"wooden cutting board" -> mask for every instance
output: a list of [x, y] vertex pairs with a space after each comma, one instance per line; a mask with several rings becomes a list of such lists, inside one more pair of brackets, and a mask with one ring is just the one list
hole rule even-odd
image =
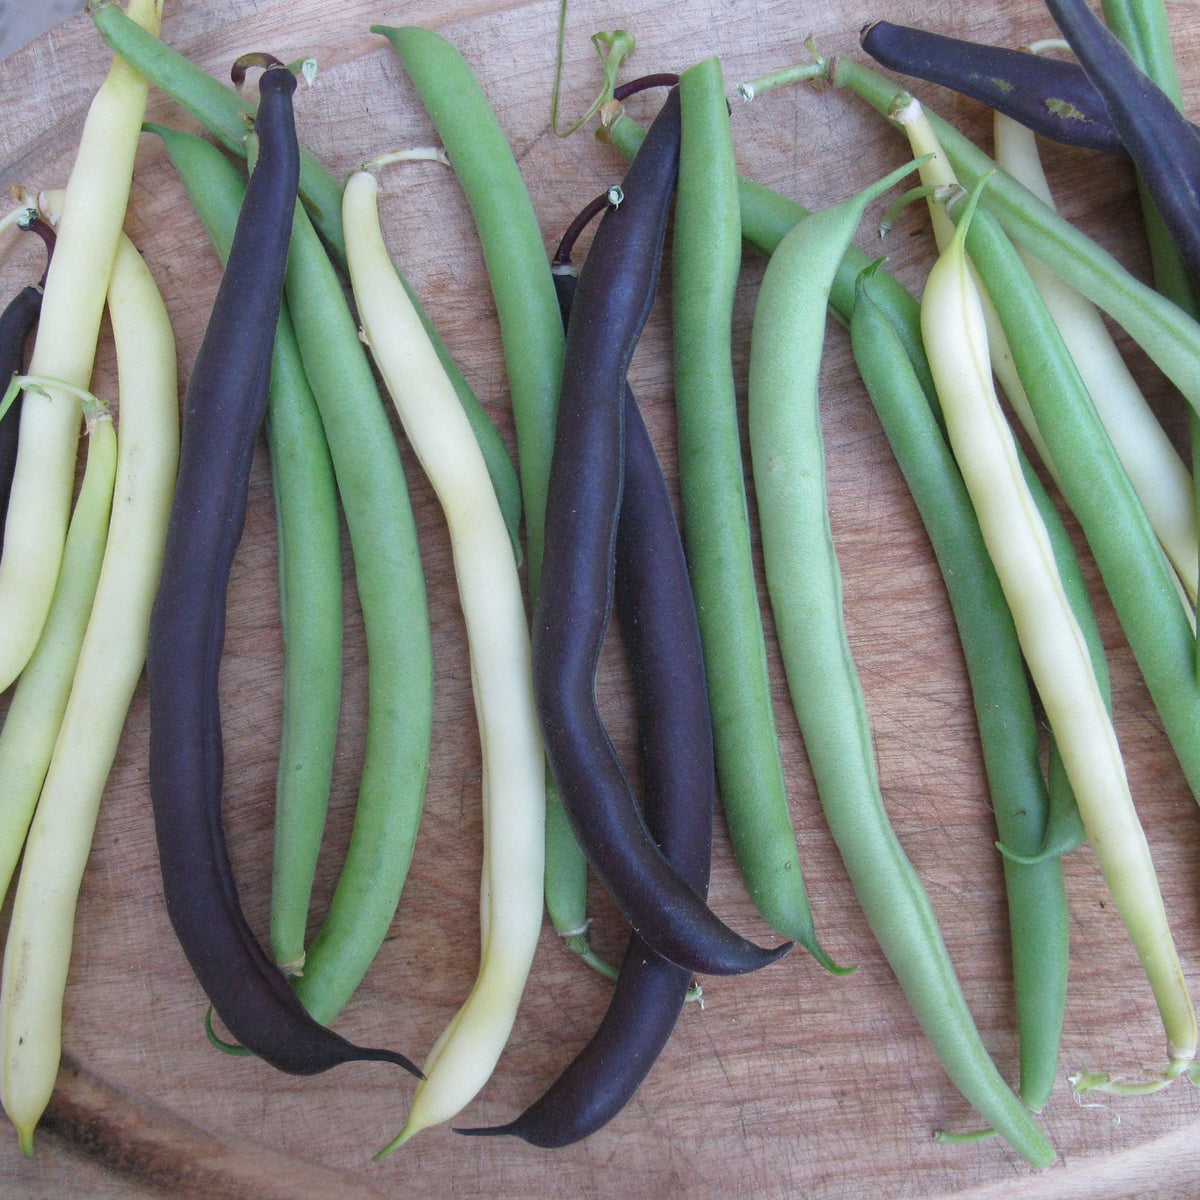
[[[1062, 1160], [1039, 1175], [998, 1141], [947, 1148], [931, 1140], [935, 1128], [970, 1128], [973, 1118], [932, 1055], [867, 930], [820, 812], [775, 657], [776, 694], [796, 825], [820, 936], [831, 955], [859, 971], [836, 979], [800, 951], [754, 977], [705, 982], [703, 1007], [690, 1005], [663, 1057], [627, 1111], [586, 1143], [557, 1153], [432, 1129], [379, 1165], [370, 1157], [403, 1123], [413, 1081], [382, 1065], [354, 1065], [303, 1081], [213, 1051], [203, 1036], [204, 1003], [166, 922], [153, 850], [146, 776], [147, 723], [144, 691], [137, 694], [106, 798], [83, 891], [64, 1021], [68, 1065], [32, 1160], [0, 1127], [0, 1193], [7, 1197], [467, 1197], [957, 1197], [1180, 1196], [1200, 1189], [1192, 1148], [1200, 1130], [1200, 1094], [1185, 1084], [1148, 1098], [1078, 1104], [1066, 1078], [1081, 1065], [1137, 1070], [1159, 1063], [1161, 1038], [1152, 1000], [1087, 848], [1066, 861], [1074, 944], [1059, 1085], [1043, 1119]], [[851, 362], [845, 332], [831, 324], [823, 374], [831, 515], [844, 573], [846, 615], [869, 706], [885, 794], [896, 829], [928, 889], [985, 1040], [1010, 1079], [1016, 1053], [1001, 877], [960, 654], [932, 554]], [[621, 160], [586, 131], [560, 140], [548, 126], [558, 5], [551, 0], [416, 0], [402, 7], [359, 0], [170, 0], [162, 31], [167, 41], [218, 76], [246, 50], [317, 57], [321, 73], [296, 101], [302, 140], [338, 174], [385, 148], [430, 141], [431, 128], [386, 42], [368, 32], [371, 23], [429, 23], [452, 39], [472, 63], [510, 138], [550, 245], [584, 201], [621, 176]], [[419, 1060], [465, 995], [476, 972], [480, 762], [465, 647], [444, 526], [428, 485], [404, 446], [430, 591], [436, 655], [436, 729], [426, 814], [394, 930], [338, 1027], [360, 1041], [398, 1046]], [[970, 6], [943, 0], [734, 0], [733, 4], [575, 1], [567, 16], [563, 111], [582, 113], [599, 81], [589, 35], [621, 25], [638, 38], [632, 71], [680, 70], [702, 56], [721, 55], [729, 85], [800, 58], [810, 32], [826, 54], [857, 54], [858, 27], [874, 16], [1017, 45], [1052, 31], [1037, 0]], [[246, 911], [257, 930], [265, 929], [281, 670], [270, 484], [264, 457], [256, 466], [249, 519], [232, 584], [224, 675], [228, 830]], [[393, 252], [510, 445], [512, 433], [496, 324], [475, 235], [452, 175], [428, 167], [389, 177], [383, 217]], [[813, 208], [844, 197], [904, 159], [901, 141], [850, 95], [801, 88], [733, 109], [741, 170]], [[1200, 976], [1200, 817], [1085, 554], [1112, 670], [1117, 725], [1189, 978]], [[0, 65], [0, 183], [45, 188], [65, 181], [86, 107], [110, 61], [88, 18], [80, 14]], [[596, 1026], [608, 987], [561, 949], [547, 927], [513, 1039], [488, 1087], [463, 1115], [473, 1125], [507, 1120], [542, 1092]], [[126, 225], [156, 275], [173, 318], [185, 380], [218, 282], [218, 264], [156, 140], [144, 139]], [[1051, 148], [1046, 159], [1062, 209], [1144, 274], [1133, 179], [1127, 166]], [[328, 897], [351, 817], [364, 717], [362, 640], [350, 579], [343, 735], [316, 916]], [[659, 303], [631, 374], [669, 474], [675, 473], [667, 309]], [[898, 276], [918, 289], [932, 244], [915, 205], [882, 243]], [[720, 828], [711, 901], [740, 930], [769, 939], [741, 886]], [[1200, 25], [1193, 4], [1171, 4], [1184, 83], [1194, 111], [1200, 107]], [[605, 663], [602, 694], [621, 748], [630, 748], [627, 685], [616, 651]], [[743, 389], [751, 313], [762, 261], [748, 254], [734, 349]], [[0, 294], [9, 295], [33, 271], [34, 250], [8, 238], [0, 248]], [[978, 107], [926, 88], [934, 107], [986, 141], [988, 122]], [[1176, 435], [1183, 428], [1177, 401], [1142, 360], [1134, 359], [1152, 400]], [[595, 896], [596, 943], [618, 955], [625, 935], [609, 903]], [[152, 93], [152, 119], [193, 127], [167, 99]], [[103, 351], [95, 389], [112, 389], [112, 353]], [[872, 254], [882, 249], [868, 222], [858, 240]]]

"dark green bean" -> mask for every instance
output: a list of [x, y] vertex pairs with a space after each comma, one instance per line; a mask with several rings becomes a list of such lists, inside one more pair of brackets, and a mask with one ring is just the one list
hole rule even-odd
[[733, 306], [741, 262], [741, 228], [732, 136], [720, 60], [709, 59], [684, 72], [679, 83], [682, 116], [680, 164], [673, 234], [673, 317], [681, 513], [690, 574], [700, 620], [724, 813], [742, 876], [759, 911], [777, 931], [807, 947], [826, 967], [834, 966], [817, 942], [790, 813], [777, 732], [754, 567], [731, 352]]

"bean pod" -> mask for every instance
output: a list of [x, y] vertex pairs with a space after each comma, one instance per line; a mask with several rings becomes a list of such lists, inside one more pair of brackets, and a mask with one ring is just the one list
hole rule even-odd
[[580, 278], [569, 328], [550, 481], [542, 581], [536, 603], [533, 634], [536, 699], [549, 761], [569, 820], [595, 872], [635, 930], [667, 958], [694, 971], [731, 975], [770, 964], [791, 945], [769, 950], [755, 946], [725, 925], [666, 861], [647, 830], [596, 706], [595, 681], [601, 646], [610, 617], [614, 583], [614, 551], [621, 493], [624, 422], [623, 390], [632, 353], [651, 306], [678, 162], [679, 98], [673, 89], [622, 183], [623, 201], [603, 216]]
[[[715, 792], [715, 765], [711, 718], [697, 616], [686, 562], [667, 487], [633, 392], [626, 386], [624, 476], [615, 557], [615, 598], [635, 690], [646, 825], [668, 861], [702, 897], [707, 889]], [[692, 973], [666, 960], [633, 933], [625, 951], [609, 1006], [594, 1034], [547, 1091], [514, 1120], [502, 1126], [458, 1130], [471, 1135], [513, 1135], [542, 1148], [559, 1148], [587, 1138], [622, 1111], [656, 1062], [679, 1018]], [[564, 324], [568, 324], [577, 281], [567, 247], [562, 244], [555, 258], [554, 280]], [[582, 219], [599, 209], [591, 206]], [[567, 236], [578, 232], [578, 221]]]
[[227, 265], [185, 396], [178, 484], [168, 529], [162, 577], [151, 620], [148, 660], [151, 735], [150, 762], [151, 791], [167, 911], [184, 952], [220, 1019], [238, 1042], [280, 1070], [308, 1075], [359, 1057], [393, 1061], [416, 1073], [416, 1068], [398, 1053], [360, 1048], [314, 1021], [256, 940], [242, 912], [224, 838], [221, 814], [223, 772], [218, 683], [229, 572], [244, 523], [250, 466], [265, 411], [271, 350], [278, 315], [298, 179], [298, 153], [291, 104], [296, 79], [288, 70], [271, 65], [262, 74], [255, 129], [260, 146], [257, 166], [249, 183]]
[[877, 19], [860, 31], [860, 46], [881, 65], [895, 72], [950, 88], [1016, 120], [1051, 140], [1125, 157], [1129, 155], [1093, 85], [1079, 64], [1014, 48], [978, 43]]

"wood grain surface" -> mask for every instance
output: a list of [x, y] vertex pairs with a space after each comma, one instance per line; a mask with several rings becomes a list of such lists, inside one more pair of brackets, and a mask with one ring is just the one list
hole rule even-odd
[[[1185, 1084], [1146, 1098], [1077, 1103], [1066, 1078], [1081, 1065], [1136, 1073], [1159, 1062], [1162, 1038], [1149, 991], [1086, 847], [1067, 860], [1073, 951], [1059, 1085], [1043, 1117], [1061, 1162], [1036, 1174], [999, 1141], [944, 1147], [931, 1132], [971, 1127], [972, 1117], [934, 1058], [867, 930], [820, 812], [774, 656], [776, 698], [795, 819], [819, 933], [828, 952], [858, 973], [835, 979], [800, 951], [753, 977], [708, 981], [629, 1110], [586, 1143], [556, 1153], [434, 1128], [377, 1165], [370, 1158], [402, 1125], [413, 1081], [383, 1064], [350, 1065], [308, 1080], [214, 1052], [203, 1037], [204, 1002], [166, 922], [154, 853], [146, 778], [147, 702], [139, 690], [106, 796], [83, 892], [66, 1004], [62, 1082], [29, 1161], [0, 1127], [0, 1194], [13, 1200], [138, 1197], [591, 1197], [1024, 1198], [1200, 1195], [1200, 1093]], [[931, 550], [855, 372], [844, 331], [831, 324], [822, 378], [831, 514], [844, 573], [846, 619], [867, 695], [886, 800], [897, 831], [930, 893], [983, 1035], [1005, 1075], [1015, 1076], [1016, 1047], [1001, 877], [961, 658]], [[168, 0], [163, 38], [216, 75], [247, 50], [317, 57], [321, 73], [296, 99], [302, 140], [338, 174], [385, 148], [429, 141], [432, 130], [387, 43], [367, 31], [372, 23], [430, 23], [452, 39], [472, 63], [515, 149], [549, 245], [585, 200], [621, 176], [621, 160], [587, 131], [559, 140], [548, 126], [558, 4], [553, 0], [341, 0]], [[436, 726], [426, 810], [408, 883], [389, 940], [337, 1026], [355, 1039], [423, 1056], [472, 983], [478, 949], [479, 757], [465, 644], [444, 526], [430, 489], [404, 446], [435, 623]], [[567, 16], [564, 111], [582, 112], [599, 81], [591, 33], [624, 26], [638, 38], [632, 71], [677, 70], [706, 55], [722, 56], [729, 85], [800, 58], [810, 32], [826, 54], [857, 54], [857, 29], [874, 16], [1017, 45], [1052, 31], [1039, 0], [970, 5], [943, 0], [625, 0], [573, 0]], [[224, 673], [228, 834], [245, 907], [255, 929], [265, 931], [281, 674], [270, 480], [261, 455], [232, 586]], [[386, 178], [383, 218], [393, 253], [510, 444], [513, 435], [496, 323], [473, 227], [451, 174], [428, 166]], [[800, 88], [733, 109], [740, 169], [813, 208], [844, 197], [904, 159], [901, 140], [851, 95]], [[1113, 675], [1117, 726], [1189, 978], [1200, 981], [1200, 812], [1177, 767], [1119, 628], [1085, 554]], [[110, 60], [89, 19], [80, 14], [0, 64], [0, 184], [52, 188], [65, 180], [86, 107]], [[606, 985], [568, 955], [547, 927], [513, 1037], [490, 1084], [464, 1114], [472, 1125], [508, 1120], [543, 1090], [592, 1031], [606, 1005]], [[143, 139], [126, 226], [152, 268], [173, 317], [185, 380], [218, 282], [218, 264], [156, 140]], [[1050, 147], [1045, 157], [1062, 209], [1144, 275], [1134, 182], [1129, 167]], [[364, 652], [347, 560], [348, 631], [342, 740], [314, 920], [330, 892], [351, 819], [364, 721]], [[670, 477], [674, 472], [667, 273], [631, 375]], [[932, 247], [922, 212], [914, 205], [882, 244], [898, 276], [918, 289]], [[719, 826], [711, 901], [740, 930], [770, 938], [743, 890]], [[1200, 14], [1193, 3], [1169, 4], [1190, 109], [1200, 111]], [[627, 679], [615, 644], [602, 673], [603, 700], [622, 750], [631, 745]], [[751, 313], [763, 261], [748, 253], [733, 349], [743, 392]], [[0, 294], [10, 294], [31, 273], [38, 254], [12, 237], [0, 247]], [[932, 106], [988, 145], [988, 118], [977, 106], [925, 88]], [[1174, 434], [1184, 427], [1177, 400], [1136, 354], [1135, 369]], [[616, 956], [626, 936], [611, 905], [595, 895], [596, 942]], [[194, 127], [167, 99], [152, 92], [152, 119]], [[112, 394], [112, 354], [103, 349], [94, 387]], [[881, 249], [868, 220], [858, 244]]]

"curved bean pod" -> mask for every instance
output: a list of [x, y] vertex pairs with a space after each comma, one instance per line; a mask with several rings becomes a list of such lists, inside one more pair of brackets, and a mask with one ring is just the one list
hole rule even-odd
[[376, 179], [367, 171], [358, 171], [346, 183], [343, 208], [350, 276], [365, 338], [398, 411], [407, 436], [437, 494], [448, 526], [467, 637], [482, 749], [483, 862], [481, 892], [481, 956], [475, 985], [428, 1055], [405, 1127], [381, 1154], [399, 1146], [422, 1129], [453, 1117], [485, 1085], [509, 1037], [541, 931], [545, 829], [545, 763], [534, 705], [528, 627], [520, 581], [494, 491], [467, 422], [390, 259], [379, 224]]
[[[615, 597], [635, 691], [644, 794], [643, 812], [649, 831], [668, 860], [701, 897], [707, 892], [716, 773], [712, 729], [700, 634], [688, 570], [669, 494], [636, 400], [626, 386], [624, 479], [615, 553]], [[514, 1120], [502, 1126], [457, 1130], [470, 1135], [513, 1135], [541, 1148], [572, 1145], [598, 1130], [624, 1108], [656, 1062], [679, 1019], [692, 973], [665, 960], [634, 933], [629, 939], [608, 1008], [594, 1034], [549, 1089]], [[564, 323], [568, 324], [577, 278], [560, 245], [554, 279]]]
[[148, 667], [151, 710], [151, 788], [167, 909], [179, 941], [218, 1016], [239, 1043], [283, 1071], [308, 1075], [357, 1058], [387, 1059], [416, 1072], [409, 1060], [390, 1051], [359, 1048], [313, 1020], [257, 942], [242, 913], [224, 840], [220, 811], [223, 777], [218, 687], [228, 575], [244, 521], [250, 463], [266, 405], [271, 347], [277, 322], [298, 178], [298, 156], [290, 104], [296, 78], [277, 65], [263, 72], [256, 127], [260, 148], [221, 284], [185, 396], [179, 479], [167, 531], [163, 571], [150, 625]]
[[32, 1154], [34, 1130], [50, 1096], [58, 1069], [61, 1041], [61, 998], [70, 954], [77, 882], [91, 842], [91, 827], [55, 826], [49, 817], [30, 829], [62, 717], [101, 568], [110, 517], [118, 448], [111, 416], [105, 411], [89, 419], [87, 466], [67, 534], [59, 580], [39, 645], [21, 678], [0, 739], [1, 762], [6, 775], [3, 860], [5, 890], [24, 851], [17, 896], [4, 947], [3, 981], [0, 985], [0, 1100], [15, 1128], [22, 1154]]
[[[280, 619], [284, 650], [283, 712], [275, 802], [275, 840], [272, 876], [271, 955], [287, 975], [297, 974], [303, 967], [308, 910], [326, 816], [339, 722], [342, 662], [342, 567], [337, 492], [320, 413], [305, 377], [292, 321], [284, 304], [275, 334], [265, 426], [275, 495], [280, 591]], [[146, 127], [160, 137], [222, 262], [227, 258], [245, 188], [241, 173], [219, 149], [201, 137], [152, 124]]]
[[615, 542], [621, 493], [624, 383], [631, 355], [651, 305], [678, 161], [680, 100], [673, 89], [624, 180], [622, 205], [604, 213], [580, 278], [568, 335], [547, 510], [544, 569], [535, 609], [533, 633], [535, 688], [547, 753], [568, 817], [590, 863], [635, 931], [665, 957], [692, 970], [716, 974], [738, 973], [766, 965], [787, 951], [789, 943], [770, 951], [753, 945], [720, 921], [663, 857], [647, 831], [595, 704], [595, 673], [612, 603]]
[[499, 319], [517, 433], [531, 594], [536, 595], [540, 571], [547, 480], [554, 435], [554, 413], [563, 357], [563, 335], [539, 225], [508, 142], [466, 60], [443, 36], [416, 26], [394, 27], [375, 25], [370, 30], [387, 38], [418, 92], [451, 161], [474, 217]]
[[999, 1074], [976, 1029], [925, 892], [889, 823], [880, 792], [866, 711], [841, 613], [841, 580], [828, 519], [817, 386], [830, 284], [868, 201], [908, 172], [902, 168], [857, 196], [805, 219], [784, 238], [768, 264], [755, 310], [752, 332], [749, 383], [750, 441], [768, 588], [790, 693], [829, 826], [869, 924], [925, 1032], [957, 1087], [992, 1126], [1032, 1163], [1045, 1167], [1056, 1154], [1028, 1111]]

